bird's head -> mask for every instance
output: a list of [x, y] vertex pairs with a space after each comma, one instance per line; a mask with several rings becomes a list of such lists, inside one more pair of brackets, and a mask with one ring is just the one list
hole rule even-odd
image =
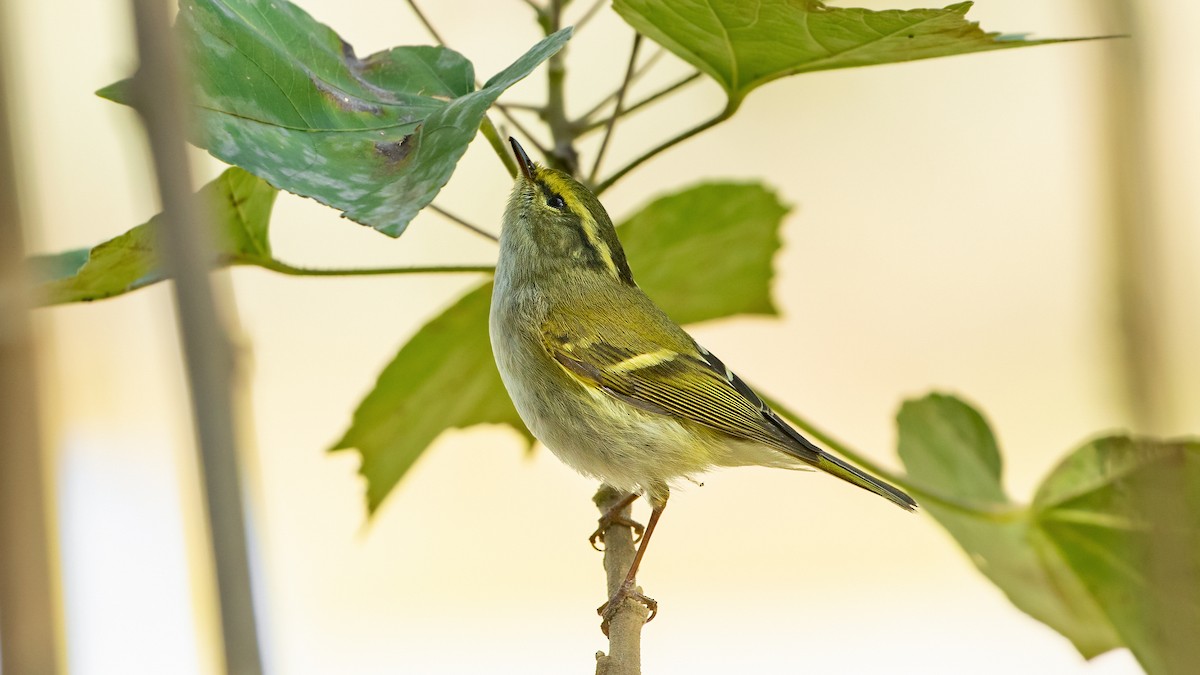
[[517, 263], [530, 266], [588, 270], [607, 275], [621, 283], [633, 285], [632, 275], [610, 217], [596, 196], [585, 186], [565, 172], [542, 166], [532, 161], [515, 139], [509, 138], [520, 170], [505, 214], [501, 236], [503, 247], [518, 258]]

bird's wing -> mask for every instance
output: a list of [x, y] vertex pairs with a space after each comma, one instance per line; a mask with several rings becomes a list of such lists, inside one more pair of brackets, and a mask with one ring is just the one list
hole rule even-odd
[[640, 409], [696, 423], [736, 438], [765, 443], [817, 468], [883, 497], [907, 510], [914, 510], [916, 503], [904, 492], [823, 451], [789, 425], [717, 357], [696, 343], [678, 328], [669, 333], [674, 346], [666, 347], [653, 343], [635, 332], [618, 332], [600, 337], [587, 337], [562, 322], [548, 322], [542, 326], [543, 343], [550, 356], [577, 381]]
[[815, 464], [820, 450], [797, 434], [802, 441], [799, 445], [785, 429], [789, 430], [748, 386], [711, 353], [691, 341], [673, 348], [650, 345], [632, 334], [585, 338], [573, 334], [561, 324], [543, 326], [543, 343], [551, 357], [578, 381], [640, 409], [689, 421], [740, 439], [763, 442]]

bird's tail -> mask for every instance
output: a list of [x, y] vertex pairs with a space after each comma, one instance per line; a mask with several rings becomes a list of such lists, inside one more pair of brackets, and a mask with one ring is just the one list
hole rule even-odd
[[915, 510], [917, 504], [909, 495], [895, 487], [864, 472], [840, 460], [826, 452], [820, 451], [815, 464], [817, 468], [882, 497], [909, 511]]
[[[778, 447], [794, 457], [807, 464], [884, 498], [910, 512], [916, 510], [917, 504], [909, 495], [897, 488], [860, 470], [822, 450], [793, 428], [768, 406], [766, 402], [756, 394], [739, 378], [725, 369], [731, 379], [732, 385], [752, 402], [758, 403], [764, 416], [781, 434], [782, 444]], [[718, 359], [717, 364], [724, 368]]]

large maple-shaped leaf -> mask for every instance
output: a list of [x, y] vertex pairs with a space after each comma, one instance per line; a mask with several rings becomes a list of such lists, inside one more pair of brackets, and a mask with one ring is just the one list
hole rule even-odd
[[1200, 661], [1200, 563], [1200, 442], [1185, 440], [1169, 442], [1112, 435], [1092, 441], [1069, 455], [1041, 484], [1033, 503], [1037, 526], [1098, 603], [1115, 630], [1150, 674], [1191, 672]]
[[[223, 161], [245, 168], [275, 186], [337, 208], [349, 218], [392, 236], [400, 236], [409, 222], [444, 186], [476, 133], [488, 108], [501, 94], [561, 48], [571, 35], [570, 27], [547, 37], [476, 90], [473, 65], [462, 55], [440, 46], [402, 46], [360, 58], [339, 35], [287, 0], [189, 0], [181, 3], [176, 28], [187, 50], [193, 78], [194, 113], [199, 123], [191, 139]], [[99, 95], [128, 104], [128, 80], [98, 91]]]
[[977, 511], [958, 510], [917, 498], [923, 509], [935, 518], [959, 543], [976, 567], [1003, 591], [1016, 606], [1066, 636], [1084, 656], [1091, 657], [1122, 644], [1100, 608], [1054, 546], [1033, 525], [1030, 512], [1011, 502], [1002, 485], [1002, 462], [998, 445], [986, 420], [969, 405], [955, 397], [937, 394], [903, 404], [897, 419], [899, 432], [898, 451], [912, 480], [948, 496], [1008, 513], [1007, 517], [993, 517]]
[[1200, 443], [1193, 440], [1169, 441], [1113, 435], [1089, 442], [1068, 455], [1043, 481], [1030, 507], [1014, 505], [1001, 486], [1001, 455], [984, 417], [961, 400], [942, 394], [905, 403], [898, 417], [899, 452], [914, 483], [944, 499], [924, 498], [921, 505], [954, 537], [978, 568], [1008, 596], [1014, 605], [1068, 637], [1085, 657], [1090, 657], [1119, 646], [1128, 646], [1149, 674], [1190, 672], [1200, 657], [1200, 554]]
[[831, 7], [814, 0], [614, 0], [613, 7], [629, 24], [714, 79], [728, 93], [730, 109], [736, 109], [751, 90], [775, 79], [804, 72], [882, 64], [1067, 41], [1058, 39], [1028, 40], [1023, 36], [987, 32], [964, 17], [973, 3], [965, 1], [940, 9], [882, 10]]

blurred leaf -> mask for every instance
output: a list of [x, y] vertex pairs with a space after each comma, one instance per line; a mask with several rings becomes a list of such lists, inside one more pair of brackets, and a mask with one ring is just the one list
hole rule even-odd
[[[245, 168], [278, 187], [342, 210], [346, 217], [397, 237], [421, 208], [430, 203], [449, 178], [490, 106], [501, 94], [561, 48], [572, 34], [569, 27], [544, 39], [476, 91], [473, 67], [465, 57], [444, 47], [418, 46], [398, 47], [360, 59], [336, 33], [287, 0], [189, 0], [181, 4], [177, 28], [188, 51], [194, 82], [194, 105], [199, 127], [192, 140], [221, 160]], [[121, 103], [129, 103], [130, 87], [120, 82], [97, 93]]]
[[35, 280], [39, 282], [46, 282], [69, 277], [76, 274], [88, 260], [91, 249], [81, 248], [54, 254], [43, 254], [28, 256], [27, 264]]
[[[361, 472], [367, 479], [367, 505], [372, 513], [441, 431], [487, 423], [504, 423], [516, 428], [531, 444], [533, 439], [520, 421], [495, 368], [487, 331], [492, 285], [488, 283], [472, 291], [426, 325], [404, 345], [355, 412], [352, 426], [331, 450], [356, 448], [362, 456]], [[619, 227], [628, 258], [641, 287], [679, 322], [696, 322], [737, 314], [774, 314], [770, 296], [771, 260], [779, 245], [778, 227], [787, 211], [772, 192], [758, 184], [709, 183], [655, 200]]]
[[1093, 441], [1068, 456], [1043, 483], [1033, 501], [1038, 525], [1094, 597], [1126, 644], [1130, 647], [1148, 673], [1190, 673], [1200, 661], [1200, 558], [1200, 443], [1193, 441], [1164, 442], [1113, 436]]
[[[125, 293], [165, 279], [159, 265], [156, 232], [163, 217], [160, 213], [146, 223], [138, 226], [89, 250], [80, 249], [58, 254], [32, 257], [29, 261], [41, 283], [38, 293], [41, 302], [46, 305], [102, 299]], [[277, 191], [259, 178], [240, 169], [230, 168], [200, 190], [196, 197], [203, 200], [219, 232], [218, 249], [225, 263], [236, 262], [252, 264], [271, 262], [271, 253], [268, 237], [269, 216]]]
[[884, 10], [830, 7], [814, 0], [760, 0], [752, 3], [739, 0], [614, 0], [613, 7], [630, 25], [713, 78], [728, 93], [730, 109], [736, 109], [750, 91], [774, 79], [805, 72], [890, 63], [1067, 41], [1058, 39], [1026, 40], [1023, 36], [986, 32], [964, 18], [973, 3], [964, 1], [941, 9]]
[[1032, 524], [1030, 512], [1011, 503], [1001, 485], [1002, 463], [995, 439], [985, 419], [969, 405], [951, 396], [935, 394], [905, 402], [897, 417], [899, 433], [898, 451], [913, 483], [950, 497], [992, 508], [1009, 516], [991, 516], [965, 509], [953, 509], [929, 500], [920, 500], [922, 507], [955, 538], [979, 570], [1001, 589], [1017, 607], [1066, 636], [1085, 657], [1092, 657], [1122, 644], [1097, 603], [1054, 545]]

